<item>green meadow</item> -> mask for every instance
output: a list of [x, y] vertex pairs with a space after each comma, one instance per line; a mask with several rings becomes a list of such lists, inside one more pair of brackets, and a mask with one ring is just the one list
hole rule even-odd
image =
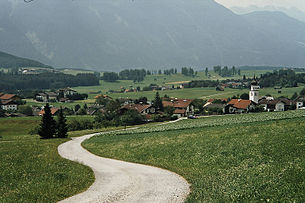
[[[86, 190], [94, 181], [94, 175], [92, 170], [86, 166], [61, 158], [58, 154], [57, 147], [61, 144], [71, 139], [54, 139], [44, 140], [40, 139], [38, 135], [30, 135], [28, 132], [40, 123], [40, 117], [26, 117], [24, 118], [0, 118], [0, 155], [1, 159], [0, 166], [0, 202], [56, 202]], [[69, 137], [110, 130], [110, 129], [98, 129], [81, 131], [69, 132]], [[67, 118], [68, 122], [74, 119], [93, 119], [92, 117], [84, 116], [73, 116]]]
[[86, 141], [83, 145], [90, 151], [100, 156], [156, 166], [173, 171], [183, 176], [191, 185], [191, 193], [186, 202], [302, 202], [305, 198], [305, 138], [304, 134], [305, 124], [305, 111], [292, 111], [287, 112], [238, 115], [234, 115], [187, 120], [178, 123], [156, 127], [139, 129], [133, 131], [101, 135]]

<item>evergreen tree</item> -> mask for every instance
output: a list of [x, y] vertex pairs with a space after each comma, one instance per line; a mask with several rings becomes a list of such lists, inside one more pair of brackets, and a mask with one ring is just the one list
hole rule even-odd
[[157, 91], [154, 102], [154, 106], [156, 109], [157, 110], [163, 111], [164, 107], [163, 109], [162, 99], [161, 99], [159, 94]]
[[208, 76], [208, 68], [206, 68], [205, 71], [205, 76]]
[[51, 111], [48, 102], [44, 108], [44, 112], [45, 112], [42, 117], [42, 121], [39, 128], [38, 133], [41, 137], [43, 139], [49, 139], [54, 137], [56, 131], [55, 126], [56, 128], [56, 123], [51, 113]]
[[57, 137], [60, 138], [65, 138], [69, 135], [67, 133], [68, 131], [67, 125], [66, 123], [66, 119], [63, 113], [63, 111], [62, 106], [59, 111], [57, 123]]

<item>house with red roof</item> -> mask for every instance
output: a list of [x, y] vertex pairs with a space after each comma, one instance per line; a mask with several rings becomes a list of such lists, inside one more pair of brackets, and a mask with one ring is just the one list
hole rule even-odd
[[175, 108], [174, 114], [172, 115], [179, 117], [177, 118], [184, 117], [195, 114], [194, 113], [194, 105], [192, 104], [193, 100], [191, 99], [182, 99], [174, 98], [170, 98], [162, 101], [163, 107], [171, 106]]
[[0, 108], [2, 108], [4, 110], [9, 111], [7, 110], [12, 110], [14, 111], [18, 109], [18, 104], [21, 100], [22, 99], [18, 96], [14, 94], [10, 94], [0, 93]]
[[[54, 116], [55, 115], [59, 112], [59, 108], [53, 107], [51, 109], [51, 114]], [[42, 109], [38, 114], [39, 116], [43, 116], [45, 113], [44, 109]]]
[[249, 100], [237, 99], [232, 99], [232, 100], [228, 102], [224, 109], [224, 112], [227, 113], [246, 113], [254, 109], [256, 105], [253, 101]]

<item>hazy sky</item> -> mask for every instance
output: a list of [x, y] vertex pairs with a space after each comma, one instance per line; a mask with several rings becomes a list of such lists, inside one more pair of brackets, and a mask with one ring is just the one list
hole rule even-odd
[[301, 10], [305, 11], [305, 0], [214, 0], [216, 1], [219, 3], [220, 3], [227, 7], [231, 7], [235, 6], [240, 7], [246, 7], [252, 5], [254, 5], [260, 7], [269, 6], [284, 7], [288, 8], [293, 7], [295, 7]]

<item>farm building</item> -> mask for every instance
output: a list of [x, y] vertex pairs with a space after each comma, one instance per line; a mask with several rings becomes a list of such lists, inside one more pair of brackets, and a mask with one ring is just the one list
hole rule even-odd
[[182, 99], [174, 98], [170, 98], [166, 100], [161, 101], [164, 107], [171, 106], [175, 108], [174, 115], [175, 116], [179, 117], [178, 118], [187, 116], [195, 114], [194, 113], [194, 105], [192, 104], [193, 100], [191, 99]]

